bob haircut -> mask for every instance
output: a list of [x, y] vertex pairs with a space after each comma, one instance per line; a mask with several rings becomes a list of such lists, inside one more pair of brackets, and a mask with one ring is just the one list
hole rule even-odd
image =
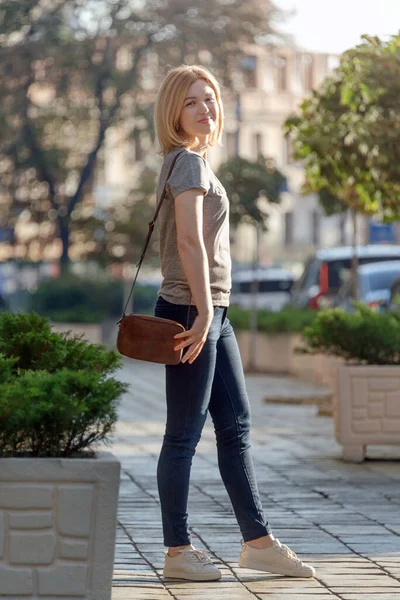
[[215, 145], [220, 143], [223, 125], [223, 109], [219, 84], [214, 76], [205, 68], [199, 65], [184, 65], [170, 70], [161, 85], [156, 99], [154, 120], [157, 136], [160, 146], [160, 153], [164, 155], [175, 148], [183, 146], [190, 149], [198, 144], [198, 139], [189, 140], [180, 132], [176, 129], [188, 90], [193, 83], [201, 79], [206, 81], [214, 91], [219, 110], [219, 114], [215, 131], [210, 134], [209, 145]]

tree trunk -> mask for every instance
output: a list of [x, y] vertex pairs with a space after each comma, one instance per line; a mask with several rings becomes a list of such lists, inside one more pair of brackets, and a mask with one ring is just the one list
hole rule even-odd
[[354, 300], [358, 301], [359, 297], [358, 280], [358, 258], [357, 254], [358, 222], [358, 216], [356, 210], [352, 208], [353, 228], [353, 250], [351, 270], [352, 284], [352, 294]]
[[69, 220], [64, 217], [60, 217], [58, 221], [59, 225], [59, 233], [62, 245], [62, 253], [60, 259], [60, 270], [61, 274], [65, 274], [69, 269], [70, 264], [69, 253]]
[[240, 92], [237, 92], [235, 99], [235, 113], [237, 124], [236, 123], [235, 140], [235, 155], [238, 156], [240, 155], [240, 138], [241, 118], [241, 114], [242, 110], [241, 105], [241, 97]]

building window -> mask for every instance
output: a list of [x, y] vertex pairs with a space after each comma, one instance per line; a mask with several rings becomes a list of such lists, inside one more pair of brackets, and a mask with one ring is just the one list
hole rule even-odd
[[226, 135], [226, 156], [228, 160], [232, 158], [237, 155], [236, 148], [236, 140], [237, 136], [235, 132], [227, 132]]
[[313, 57], [310, 55], [302, 55], [302, 81], [304, 90], [311, 91], [313, 88]]
[[287, 62], [286, 58], [282, 57], [278, 57], [275, 59], [276, 75], [276, 83], [277, 91], [282, 92], [287, 90]]
[[312, 240], [312, 244], [315, 246], [319, 246], [320, 242], [320, 234], [321, 216], [319, 212], [314, 210], [311, 214], [311, 226]]
[[284, 215], [284, 239], [285, 245], [289, 245], [293, 244], [294, 238], [294, 226], [293, 228], [294, 222], [293, 213], [291, 210], [290, 212], [286, 212]]
[[243, 82], [246, 87], [256, 88], [258, 83], [257, 78], [257, 56], [247, 56], [242, 59], [241, 63], [241, 67], [243, 75]]
[[257, 133], [253, 134], [253, 156], [257, 159], [263, 156], [263, 137], [261, 133], [257, 132]]

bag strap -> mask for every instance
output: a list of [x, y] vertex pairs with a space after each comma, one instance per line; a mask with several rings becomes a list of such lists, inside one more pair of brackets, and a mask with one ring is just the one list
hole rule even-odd
[[[126, 310], [133, 292], [139, 272], [147, 250], [154, 228], [155, 224], [161, 208], [163, 202], [166, 196], [168, 180], [171, 174], [176, 162], [178, 158], [184, 151], [180, 151], [174, 158], [169, 169], [162, 192], [162, 193], [152, 220], [149, 223], [149, 227], [143, 250], [141, 256], [137, 265], [136, 264], [137, 269], [132, 286], [121, 317], [117, 324], [121, 322], [126, 315]], [[190, 304], [191, 300], [190, 298], [189, 307], [190, 312]]]

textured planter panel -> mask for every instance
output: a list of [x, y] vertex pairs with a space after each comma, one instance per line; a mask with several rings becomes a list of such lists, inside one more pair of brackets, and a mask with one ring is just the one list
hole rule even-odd
[[107, 452], [98, 452], [95, 459], [28, 459], [20, 458], [0, 459], [0, 597], [53, 598], [59, 600], [75, 598], [82, 600], [110, 600], [114, 557], [120, 468], [120, 464], [114, 456]]
[[400, 367], [372, 366], [340, 366], [337, 371], [337, 408], [335, 418], [335, 432], [337, 440], [345, 446], [361, 446], [383, 444], [400, 444]]
[[292, 340], [293, 336], [290, 334], [268, 334], [264, 333], [260, 335], [260, 346], [259, 359], [261, 364], [266, 364], [267, 371], [274, 373], [282, 373], [286, 374], [290, 373], [291, 369]]

